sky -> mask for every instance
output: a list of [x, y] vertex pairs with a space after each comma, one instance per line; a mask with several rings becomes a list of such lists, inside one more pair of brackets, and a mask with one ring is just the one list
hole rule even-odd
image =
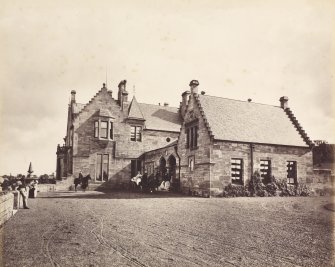
[[30, 161], [36, 174], [51, 173], [56, 169], [56, 145], [62, 143], [66, 131], [67, 109], [71, 90], [76, 90], [76, 100], [80, 103], [87, 103], [101, 87], [107, 76], [107, 85], [117, 98], [117, 84], [125, 78], [131, 99], [135, 92], [138, 102], [157, 104], [167, 102], [172, 106], [179, 106], [182, 92], [189, 89], [188, 84], [194, 78], [200, 82], [199, 90], [204, 90], [206, 94], [241, 100], [251, 98], [253, 102], [278, 105], [280, 96], [289, 96], [289, 106], [312, 140], [326, 140], [330, 143], [335, 143], [335, 114], [334, 79], [335, 61], [335, 2], [331, 0], [303, 1], [298, 0], [282, 1], [266, 0], [240, 1], [232, 0], [210, 1], [190, 0], [94, 1], [2, 0], [0, 6], [0, 174], [26, 174]]

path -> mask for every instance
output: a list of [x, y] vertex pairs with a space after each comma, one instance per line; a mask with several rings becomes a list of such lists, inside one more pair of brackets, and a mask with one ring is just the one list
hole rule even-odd
[[82, 192], [56, 192], [52, 193], [41, 193], [37, 199], [30, 199], [30, 210], [21, 210], [0, 230], [4, 241], [3, 266], [159, 266], [330, 266], [332, 254], [333, 212], [322, 208], [326, 204], [331, 202], [330, 198], [323, 197], [307, 198], [250, 198], [216, 199], [192, 198], [165, 194], [155, 195], [149, 194]]

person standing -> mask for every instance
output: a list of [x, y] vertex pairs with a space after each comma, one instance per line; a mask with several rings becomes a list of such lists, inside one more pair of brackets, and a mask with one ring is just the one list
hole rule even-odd
[[18, 185], [17, 189], [19, 192], [21, 196], [23, 201], [23, 205], [24, 209], [29, 209], [28, 205], [27, 204], [28, 196], [28, 192], [27, 188], [25, 184], [25, 183], [24, 179], [23, 181], [18, 181], [17, 184]]

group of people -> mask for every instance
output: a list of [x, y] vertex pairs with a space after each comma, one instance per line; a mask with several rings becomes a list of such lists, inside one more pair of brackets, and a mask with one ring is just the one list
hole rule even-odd
[[91, 180], [90, 174], [89, 174], [85, 176], [83, 176], [82, 172], [80, 172], [78, 178], [75, 178], [74, 180], [75, 190], [77, 193], [77, 189], [78, 185], [81, 185], [81, 187], [83, 190], [85, 192], [89, 182], [87, 181]]
[[161, 173], [160, 171], [157, 171], [155, 176], [152, 172], [149, 176], [145, 170], [142, 176], [140, 170], [137, 175], [132, 178], [131, 179], [132, 187], [135, 188], [140, 188], [142, 191], [147, 192], [152, 192], [160, 190], [165, 190], [169, 191], [170, 189], [170, 180], [171, 178], [168, 172]]

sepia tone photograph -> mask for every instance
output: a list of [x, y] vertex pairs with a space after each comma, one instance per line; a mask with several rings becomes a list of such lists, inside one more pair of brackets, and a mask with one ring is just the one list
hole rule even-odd
[[289, 267], [335, 267], [334, 249], [335, 179], [335, 81], [335, 2], [331, 0], [173, 0], [169, 1], [155, 0], [80, 0], [1, 0], [0, 8], [0, 267], [106, 267], [113, 266], [174, 267], [196, 266]]

